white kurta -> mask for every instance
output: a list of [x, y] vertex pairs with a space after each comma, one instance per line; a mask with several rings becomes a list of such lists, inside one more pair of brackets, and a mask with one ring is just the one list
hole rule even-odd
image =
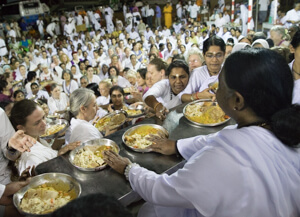
[[178, 94], [180, 98], [184, 94], [191, 94], [197, 92], [201, 92], [206, 89], [207, 89], [209, 84], [218, 80], [218, 75], [214, 76], [210, 76], [207, 66], [205, 65], [206, 66], [199, 67], [193, 70], [193, 71], [190, 76], [188, 85], [187, 86], [182, 92]]
[[170, 109], [182, 103], [180, 98], [179, 97], [172, 94], [172, 100], [171, 97], [171, 89], [170, 84], [168, 79], [164, 79], [156, 83], [144, 94], [143, 99], [144, 100], [149, 96], [153, 96], [159, 101], [168, 109]]
[[102, 138], [103, 137], [102, 135], [97, 128], [96, 128], [90, 123], [84, 120], [83, 120], [72, 118], [71, 120], [70, 131], [68, 131], [68, 135], [69, 134], [68, 136], [66, 131], [66, 141], [69, 137], [70, 138], [68, 142], [69, 143], [75, 142], [78, 141], [85, 142], [90, 140]]
[[[5, 156], [7, 144], [10, 138], [14, 135], [15, 131], [12, 126], [6, 114], [2, 108], [0, 108], [0, 123], [1, 121], [0, 128], [0, 143], [1, 147], [0, 160], [0, 183], [4, 185], [5, 185], [11, 182], [10, 178], [11, 172], [9, 168], [7, 166], [9, 161], [8, 160]], [[1, 194], [1, 190], [0, 192]]]
[[300, 154], [298, 149], [291, 150], [284, 145], [269, 131], [263, 128], [255, 126], [237, 129], [233, 125], [217, 133], [205, 136], [200, 136], [178, 141], [178, 150], [187, 161], [184, 167], [171, 175], [164, 174], [160, 175], [141, 167], [136, 166], [132, 167], [129, 173], [129, 179], [132, 189], [138, 193], [143, 199], [154, 205], [147, 213], [139, 213], [139, 216], [176, 217], [212, 216], [233, 217], [248, 216], [257, 217], [268, 216], [272, 217], [299, 216], [300, 210], [300, 178], [299, 173], [300, 167], [299, 160]]

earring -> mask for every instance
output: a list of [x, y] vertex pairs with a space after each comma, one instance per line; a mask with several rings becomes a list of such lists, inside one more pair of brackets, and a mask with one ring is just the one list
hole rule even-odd
[[237, 109], [237, 107], [235, 107], [232, 109], [236, 111]]

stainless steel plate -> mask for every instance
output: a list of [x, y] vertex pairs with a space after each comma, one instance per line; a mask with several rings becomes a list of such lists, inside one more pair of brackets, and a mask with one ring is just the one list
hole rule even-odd
[[203, 104], [205, 102], [211, 102], [211, 100], [209, 99], [202, 99], [195, 101], [191, 102], [184, 107], [183, 112], [184, 115], [187, 120], [192, 123], [198, 126], [204, 126], [209, 127], [218, 126], [223, 124], [229, 121], [231, 119], [229, 118], [222, 122], [209, 124], [204, 124], [196, 122], [190, 119], [189, 118], [186, 114], [186, 109], [189, 105], [198, 104]]
[[66, 174], [60, 173], [47, 173], [39, 175], [38, 175], [31, 178], [30, 183], [26, 186], [21, 189], [16, 193], [14, 194], [13, 199], [14, 206], [17, 208], [20, 213], [25, 215], [28, 216], [44, 216], [44, 214], [33, 214], [25, 212], [20, 208], [21, 201], [25, 194], [29, 189], [35, 188], [43, 184], [49, 184], [60, 185], [60, 186], [64, 191], [68, 192], [74, 189], [77, 198], [80, 196], [81, 192], [81, 186], [79, 182], [74, 178]]
[[126, 143], [125, 139], [125, 135], [126, 136], [132, 135], [130, 134], [137, 129], [142, 127], [149, 126], [153, 127], [153, 128], [161, 130], [166, 136], [168, 139], [169, 135], [169, 134], [167, 130], [161, 126], [160, 125], [152, 124], [140, 124], [142, 125], [138, 125], [133, 127], [129, 129], [123, 134], [122, 139], [123, 143], [129, 148], [137, 152], [150, 152], [153, 150], [150, 148], [146, 148], [144, 149], [131, 147], [130, 145]]
[[60, 125], [65, 124], [65, 127], [61, 130], [53, 134], [46, 136], [40, 136], [40, 138], [45, 139], [53, 139], [64, 133], [69, 125], [68, 121], [67, 121], [63, 119], [48, 119], [50, 120], [47, 124], [46, 128], [48, 128], [54, 125]]
[[109, 139], [100, 138], [102, 139], [97, 139], [88, 141], [79, 146], [70, 152], [69, 156], [69, 160], [72, 165], [80, 170], [85, 171], [91, 172], [92, 171], [98, 171], [104, 169], [107, 165], [108, 164], [104, 164], [98, 167], [92, 168], [86, 168], [80, 167], [76, 165], [73, 163], [75, 156], [78, 152], [80, 150], [84, 148], [84, 146], [110, 146], [114, 147], [117, 150], [118, 154], [120, 150], [117, 144], [113, 141]]
[[106, 115], [100, 119], [99, 119], [95, 125], [96, 128], [101, 132], [105, 132], [105, 130], [98, 127], [99, 123], [99, 122], [107, 118], [112, 118], [117, 116], [118, 115], [124, 116], [124, 120], [118, 124], [114, 125], [114, 123], [110, 121], [108, 124], [109, 126], [110, 124], [110, 130], [116, 129], [117, 128], [121, 126], [125, 123], [127, 115], [127, 113], [125, 111], [121, 110], [116, 110], [115, 112], [111, 113], [110, 113]]

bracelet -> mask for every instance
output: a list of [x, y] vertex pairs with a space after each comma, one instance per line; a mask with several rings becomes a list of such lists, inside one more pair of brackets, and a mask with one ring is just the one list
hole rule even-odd
[[191, 94], [191, 99], [190, 97], [191, 101], [194, 101], [193, 94]]
[[129, 173], [131, 168], [135, 166], [141, 166], [139, 164], [135, 163], [131, 163], [127, 165], [125, 169], [124, 174], [127, 180], [129, 180]]
[[162, 104], [159, 102], [154, 106], [154, 110], [156, 113], [156, 109], [159, 104]]

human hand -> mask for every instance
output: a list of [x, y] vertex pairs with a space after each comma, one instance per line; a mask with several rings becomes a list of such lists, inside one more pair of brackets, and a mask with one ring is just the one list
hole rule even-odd
[[0, 199], [0, 204], [3, 205], [8, 205], [12, 204], [12, 198], [13, 194], [20, 190], [22, 188], [29, 184], [30, 180], [30, 178], [25, 181], [21, 181], [9, 183], [6, 187], [4, 192], [1, 198]]
[[65, 154], [67, 152], [72, 150], [81, 145], [81, 142], [80, 141], [76, 141], [76, 142], [71, 143], [65, 146], [58, 151], [58, 156]]
[[203, 92], [198, 92], [196, 93], [197, 97], [197, 98], [202, 99], [213, 99], [215, 96], [216, 95], [210, 92], [211, 89], [209, 88], [207, 88], [202, 91]]
[[155, 152], [157, 152], [166, 155], [172, 155], [176, 153], [176, 150], [175, 141], [170, 140], [166, 138], [166, 136], [162, 133], [161, 132], [158, 136], [156, 135], [150, 135], [150, 136], [147, 140], [151, 141], [152, 143], [153, 144], [148, 147], [151, 149]]
[[18, 130], [9, 141], [8, 143], [8, 147], [11, 148], [13, 148], [19, 151], [19, 152], [23, 152], [27, 151], [30, 152], [30, 147], [32, 147], [36, 142], [37, 141], [33, 138], [29, 136], [24, 134], [24, 131], [20, 130]]
[[160, 120], [164, 120], [165, 119], [167, 114], [167, 113], [170, 111], [166, 108], [160, 103], [156, 108], [155, 111], [156, 118], [157, 116]]
[[114, 112], [113, 107], [112, 109], [113, 104], [109, 104], [107, 109], [109, 112], [110, 113]]
[[30, 166], [26, 168], [22, 173], [18, 179], [20, 181], [24, 181], [28, 179], [30, 177], [32, 177], [36, 175], [35, 172], [35, 166], [30, 167]]
[[107, 150], [109, 151], [104, 151], [103, 156], [104, 161], [113, 169], [117, 172], [121, 174], [124, 174], [125, 169], [131, 162], [128, 158], [122, 157], [118, 154], [111, 150]]

